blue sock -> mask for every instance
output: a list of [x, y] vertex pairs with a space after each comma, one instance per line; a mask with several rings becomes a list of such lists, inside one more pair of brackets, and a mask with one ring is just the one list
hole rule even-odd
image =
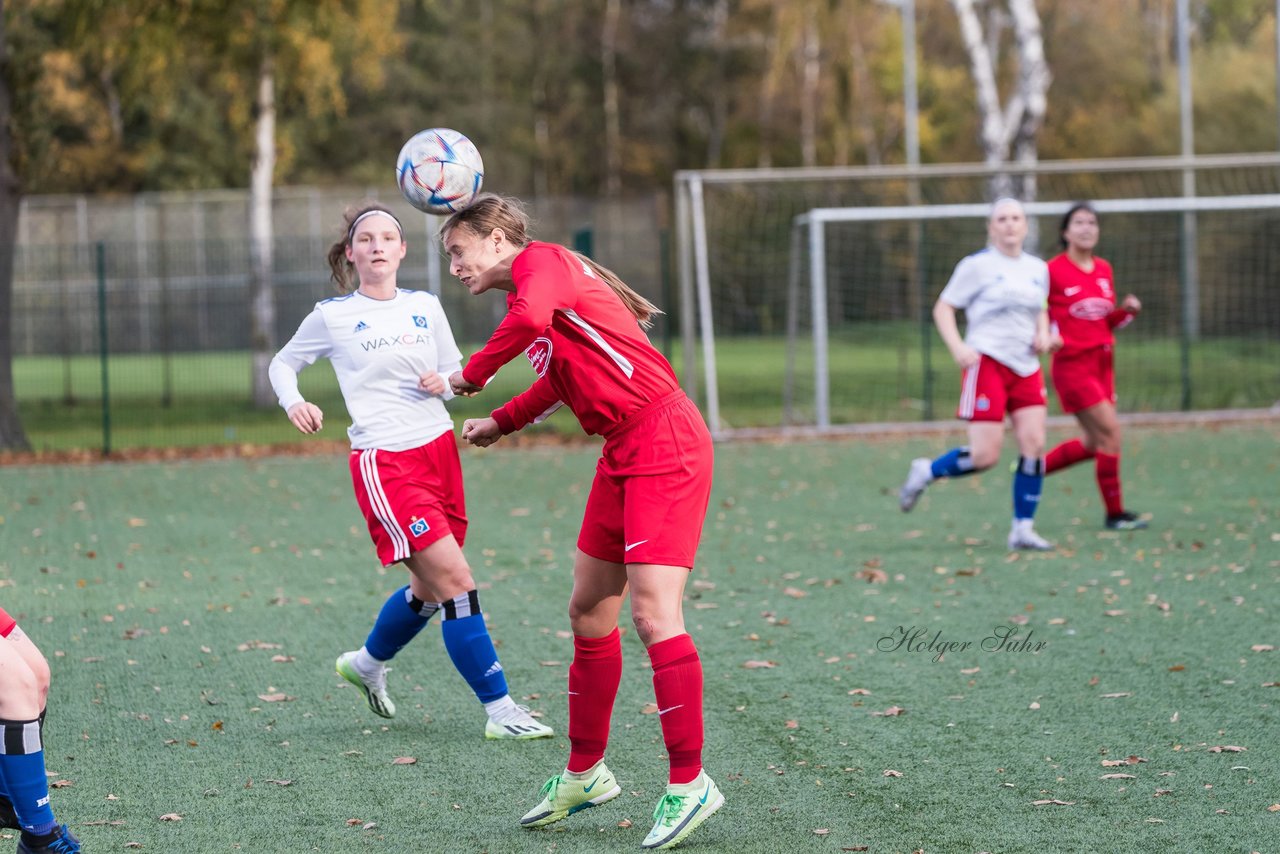
[[505, 677], [479, 606], [477, 591], [472, 590], [440, 604], [445, 614], [442, 629], [443, 640], [456, 669], [468, 683], [480, 701], [486, 703], [500, 699], [509, 693]]
[[23, 831], [34, 836], [48, 835], [58, 826], [50, 806], [39, 720], [21, 721], [0, 720], [0, 785], [13, 805]]
[[1032, 519], [1036, 512], [1041, 495], [1044, 476], [1043, 459], [1030, 459], [1019, 457], [1013, 480], [1013, 514], [1016, 519]]
[[391, 595], [384, 604], [365, 643], [366, 650], [372, 657], [381, 661], [389, 661], [423, 629], [439, 608], [436, 603], [426, 603], [414, 596], [409, 587], [405, 586]]
[[950, 450], [939, 457], [932, 462], [932, 473], [935, 478], [948, 477], [954, 478], [974, 473], [975, 469], [973, 464], [969, 447], [961, 446]]

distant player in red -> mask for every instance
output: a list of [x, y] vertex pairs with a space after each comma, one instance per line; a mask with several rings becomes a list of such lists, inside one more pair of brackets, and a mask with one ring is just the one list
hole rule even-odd
[[606, 438], [580, 531], [569, 610], [575, 649], [568, 683], [570, 756], [564, 772], [546, 781], [542, 802], [521, 819], [523, 827], [541, 827], [616, 797], [622, 789], [602, 761], [623, 664], [618, 621], [624, 598], [630, 593], [633, 622], [649, 653], [660, 722], [671, 765], [666, 793], [660, 800], [644, 848], [672, 848], [722, 805], [723, 797], [703, 768], [703, 672], [697, 650], [683, 623], [682, 594], [696, 553], [711, 490], [713, 445], [702, 415], [681, 389], [669, 363], [650, 343], [642, 327], [658, 310], [606, 269], [563, 246], [530, 240], [527, 218], [517, 201], [486, 193], [447, 220], [440, 231], [452, 273], [475, 295], [494, 288], [509, 291], [506, 315], [489, 340], [449, 381], [457, 394], [475, 394], [511, 359], [524, 352], [539, 377], [528, 389], [483, 418], [466, 420], [461, 436], [480, 448], [547, 416], [563, 404], [573, 412], [586, 432]]
[[1100, 235], [1098, 214], [1086, 203], [1075, 204], [1066, 212], [1059, 229], [1064, 252], [1047, 262], [1050, 276], [1049, 314], [1063, 345], [1052, 355], [1051, 378], [1064, 411], [1075, 415], [1084, 431], [1084, 437], [1070, 440], [1052, 449], [1046, 456], [1046, 476], [1092, 457], [1095, 461], [1095, 475], [1106, 510], [1105, 527], [1125, 531], [1146, 528], [1148, 523], [1124, 508], [1120, 478], [1121, 430], [1115, 407], [1113, 330], [1127, 325], [1141, 309], [1141, 302], [1132, 294], [1126, 295], [1117, 309], [1112, 269], [1107, 261], [1092, 254]]

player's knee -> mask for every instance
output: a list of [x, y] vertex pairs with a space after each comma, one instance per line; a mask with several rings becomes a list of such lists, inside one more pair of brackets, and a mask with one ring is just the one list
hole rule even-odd
[[975, 472], [982, 471], [991, 468], [998, 462], [999, 456], [999, 449], [992, 449], [976, 448], [971, 451], [970, 457]]
[[683, 633], [684, 629], [677, 616], [661, 613], [649, 613], [636, 610], [633, 603], [633, 624], [641, 641], [647, 646], [659, 640]]
[[10, 720], [28, 720], [36, 718], [44, 707], [48, 689], [48, 667], [44, 667], [43, 683], [30, 666], [20, 664], [4, 668], [0, 680], [0, 704], [1, 716]]

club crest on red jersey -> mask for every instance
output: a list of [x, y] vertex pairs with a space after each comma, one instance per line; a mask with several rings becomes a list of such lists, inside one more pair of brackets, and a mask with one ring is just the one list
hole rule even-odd
[[1111, 297], [1112, 291], [1110, 280], [1104, 277], [1099, 277], [1095, 280], [1098, 286], [1104, 296]]
[[543, 377], [550, 363], [553, 348], [551, 340], [546, 337], [539, 337], [525, 350], [525, 354], [538, 377]]

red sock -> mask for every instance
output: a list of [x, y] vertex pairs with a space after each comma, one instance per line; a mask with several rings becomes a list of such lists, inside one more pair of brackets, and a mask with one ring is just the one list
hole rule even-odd
[[1082, 442], [1077, 438], [1062, 443], [1049, 451], [1045, 458], [1045, 476], [1095, 456], [1094, 452], [1084, 446]]
[[610, 634], [600, 638], [574, 636], [574, 657], [569, 669], [568, 688], [570, 755], [566, 770], [577, 773], [588, 770], [603, 758], [608, 740], [611, 715], [622, 672], [622, 651], [619, 631], [615, 628]]
[[1106, 508], [1107, 516], [1115, 516], [1123, 513], [1122, 491], [1119, 472], [1121, 456], [1099, 453], [1096, 456], [1095, 472], [1099, 490]]
[[689, 634], [682, 634], [653, 644], [648, 650], [652, 665], [654, 688], [663, 735], [670, 761], [669, 782], [673, 784], [689, 783], [696, 778], [702, 768], [701, 755], [703, 744], [703, 673], [696, 647]]

